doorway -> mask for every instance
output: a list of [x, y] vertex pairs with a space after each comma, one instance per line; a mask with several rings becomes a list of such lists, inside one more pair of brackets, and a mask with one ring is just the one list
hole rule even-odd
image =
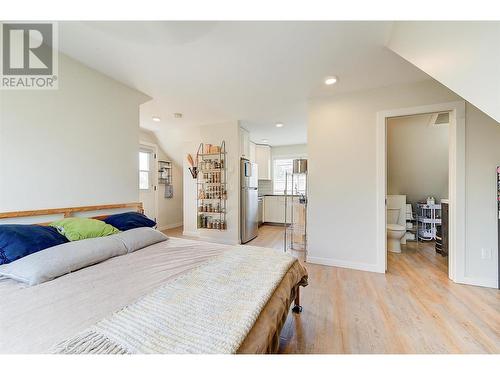
[[387, 254], [390, 261], [388, 265], [389, 270], [399, 262], [410, 262], [415, 264], [419, 259], [424, 266], [436, 265], [438, 272], [448, 273], [448, 217], [447, 213], [449, 188], [449, 112], [432, 113], [386, 118], [386, 139], [387, 147], [386, 158], [387, 174], [386, 187], [387, 191], [386, 202]]
[[377, 271], [385, 274], [387, 268], [387, 230], [386, 226], [387, 216], [386, 207], [387, 185], [387, 121], [391, 118], [434, 113], [449, 112], [449, 139], [448, 168], [449, 234], [448, 278], [456, 282], [463, 282], [464, 276], [465, 252], [465, 102], [452, 102], [432, 105], [383, 111], [377, 113], [377, 127], [376, 131], [377, 143]]
[[139, 178], [139, 200], [143, 203], [144, 213], [146, 216], [156, 221], [158, 216], [157, 213], [157, 145], [141, 142], [139, 150], [139, 172], [138, 170]]

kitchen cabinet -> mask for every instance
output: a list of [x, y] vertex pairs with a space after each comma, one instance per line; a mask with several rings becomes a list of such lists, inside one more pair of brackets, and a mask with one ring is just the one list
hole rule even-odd
[[254, 163], [256, 163], [256, 145], [255, 143], [250, 141], [249, 144], [249, 160]]
[[258, 168], [258, 179], [263, 180], [271, 180], [271, 147], [267, 145], [256, 145], [255, 157]]
[[[275, 200], [270, 196], [265, 196], [264, 199], [264, 222], [268, 223], [269, 222], [275, 222], [275, 221], [277, 217], [277, 208], [275, 204]], [[278, 221], [279, 223], [279, 219], [278, 217]]]
[[258, 200], [258, 225], [259, 227], [263, 224], [264, 220], [264, 197], [260, 197], [259, 195]]
[[265, 202], [264, 197], [262, 197], [262, 208], [260, 220], [261, 220], [261, 226], [265, 221], [265, 210], [264, 212]]
[[[285, 197], [273, 195], [274, 196], [264, 196], [264, 223], [284, 223], [285, 213]], [[291, 200], [288, 200], [287, 205], [287, 222], [290, 222], [291, 214]]]
[[246, 129], [242, 128], [240, 128], [240, 156], [244, 158], [249, 159], [250, 155], [250, 137], [249, 133]]

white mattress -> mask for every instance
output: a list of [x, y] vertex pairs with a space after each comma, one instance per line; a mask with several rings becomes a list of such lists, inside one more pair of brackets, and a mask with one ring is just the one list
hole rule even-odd
[[33, 287], [7, 279], [0, 279], [0, 353], [45, 353], [54, 345], [74, 335], [105, 317], [136, 300], [168, 280], [193, 268], [212, 257], [232, 248], [232, 246], [173, 238], [130, 254], [120, 256]]

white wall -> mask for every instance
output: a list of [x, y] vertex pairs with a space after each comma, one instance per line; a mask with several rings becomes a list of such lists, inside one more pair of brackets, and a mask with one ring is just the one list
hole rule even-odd
[[165, 198], [165, 185], [163, 184], [158, 185], [158, 228], [161, 230], [177, 227], [183, 224], [183, 181], [182, 165], [177, 164], [168, 153], [164, 151], [154, 133], [143, 129], [140, 130], [140, 141], [143, 141], [154, 144], [158, 146], [158, 160], [172, 161], [172, 182], [174, 194], [172, 198]]
[[[466, 252], [465, 275], [467, 282], [485, 286], [498, 287], [498, 239], [497, 212], [496, 167], [500, 165], [500, 124], [473, 106], [469, 104], [466, 107], [466, 237]], [[481, 252], [482, 248], [491, 251], [491, 259], [482, 259]]]
[[[413, 84], [389, 87], [311, 100], [308, 135], [309, 180], [308, 235], [309, 262], [375, 271], [377, 259], [376, 238], [376, 115], [378, 111], [455, 101], [461, 98], [435, 81], [431, 80]], [[500, 125], [471, 105], [467, 105], [466, 124], [466, 266], [466, 282], [495, 287], [497, 280], [497, 258], [498, 254], [495, 191], [495, 166], [500, 164]], [[492, 249], [492, 259], [481, 260], [481, 248]]]
[[60, 53], [59, 60], [59, 90], [21, 90], [0, 92], [0, 211], [23, 210], [101, 204], [133, 202], [138, 200], [138, 172], [139, 104], [148, 99], [145, 95], [89, 68]]
[[387, 120], [387, 193], [393, 195], [407, 195], [407, 203], [416, 203], [423, 200], [429, 196], [433, 196], [438, 200], [448, 198], [448, 182], [449, 178], [448, 161], [449, 125], [429, 126], [432, 114], [425, 114], [405, 117], [392, 118]]
[[[224, 123], [207, 125], [186, 129], [182, 136], [184, 152], [184, 169], [183, 173], [184, 183], [184, 202], [183, 206], [184, 212], [184, 234], [197, 236], [201, 239], [212, 240], [225, 243], [236, 244], [239, 242], [239, 190], [240, 186], [239, 173], [240, 160], [239, 145], [239, 125], [237, 121]], [[226, 216], [227, 226], [227, 230], [223, 231], [204, 229], [197, 229], [197, 215], [196, 199], [197, 195], [196, 180], [191, 177], [186, 159], [188, 152], [195, 157], [198, 147], [200, 143], [220, 144], [222, 140], [225, 140], [227, 153], [226, 157], [227, 185], [227, 212]]]
[[395, 52], [452, 90], [496, 120], [500, 122], [500, 22], [421, 22], [411, 22], [403, 21], [395, 23], [388, 46]]
[[271, 147], [271, 155], [272, 159], [281, 158], [294, 157], [292, 158], [303, 157], [307, 157], [307, 144], [294, 144], [296, 145], [276, 146]]

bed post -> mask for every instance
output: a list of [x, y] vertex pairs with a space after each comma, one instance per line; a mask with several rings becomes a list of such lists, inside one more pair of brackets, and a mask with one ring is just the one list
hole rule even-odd
[[294, 300], [294, 306], [291, 310], [295, 313], [301, 313], [303, 309], [301, 305], [300, 304], [300, 288], [301, 287], [297, 286], [295, 299]]

